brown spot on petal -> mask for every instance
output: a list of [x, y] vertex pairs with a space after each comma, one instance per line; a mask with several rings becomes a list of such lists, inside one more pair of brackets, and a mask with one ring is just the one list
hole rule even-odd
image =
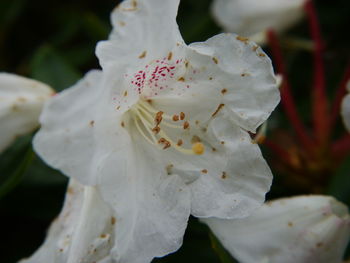
[[225, 105], [226, 104], [221, 104], [219, 105], [218, 106], [218, 107], [214, 113], [212, 114], [212, 118], [213, 117], [218, 114], [218, 113]]
[[18, 101], [23, 103], [27, 101], [27, 99], [23, 97], [18, 97], [17, 100]]
[[185, 78], [184, 77], [180, 77], [179, 79], [178, 77], [178, 81], [184, 82], [185, 80]]
[[169, 52], [167, 59], [170, 60], [172, 59], [173, 53], [171, 52]]
[[91, 120], [89, 124], [90, 124], [91, 127], [94, 127], [95, 121], [93, 120]]
[[125, 127], [125, 124], [123, 120], [121, 123], [122, 128], [123, 127]]
[[14, 112], [19, 111], [19, 109], [17, 105], [15, 104], [13, 105], [12, 106], [12, 111], [16, 111]]
[[131, 2], [131, 7], [129, 8], [125, 8], [121, 10], [123, 11], [136, 11], [137, 9], [137, 2], [138, 1], [134, 0]]
[[249, 39], [245, 37], [239, 36], [237, 36], [236, 39], [246, 44], [248, 44]]
[[147, 54], [147, 51], [144, 51], [140, 54], [139, 59], [145, 58]]
[[201, 139], [196, 135], [194, 135], [191, 140], [192, 145], [194, 143], [201, 142]]
[[106, 238], [108, 236], [106, 234], [102, 234], [101, 233], [100, 238]]
[[67, 192], [69, 194], [74, 194], [74, 190], [73, 187], [68, 187]]
[[288, 222], [288, 226], [291, 227], [293, 226], [293, 222]]
[[124, 95], [125, 98], [128, 94], [128, 92], [126, 90], [123, 95]]
[[204, 169], [200, 171], [203, 172], [201, 173], [207, 174], [208, 170], [207, 172], [207, 169]]
[[172, 173], [172, 168], [175, 166], [172, 164], [170, 164], [166, 166], [166, 170], [168, 175], [171, 175]]
[[183, 140], [179, 139], [177, 143], [177, 146], [179, 146], [183, 145]]
[[224, 179], [228, 178], [227, 177], [227, 176], [226, 172], [222, 172], [221, 178]]
[[227, 93], [227, 89], [225, 88], [221, 90], [221, 92], [222, 94], [226, 94]]
[[251, 50], [255, 52], [258, 48], [258, 46], [254, 46], [251, 48], [253, 49]]
[[263, 53], [259, 53], [259, 55], [258, 53], [259, 57], [265, 57], [267, 56]]
[[111, 224], [114, 225], [115, 225], [116, 221], [116, 218], [115, 217], [111, 217]]
[[325, 244], [322, 242], [318, 242], [316, 245], [316, 247], [320, 248], [321, 247]]
[[218, 64], [218, 59], [215, 57], [212, 58], [212, 59], [215, 64]]

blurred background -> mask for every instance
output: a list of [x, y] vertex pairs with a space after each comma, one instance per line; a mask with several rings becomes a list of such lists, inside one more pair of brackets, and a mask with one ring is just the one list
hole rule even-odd
[[[15, 73], [33, 78], [49, 84], [56, 90], [60, 91], [74, 84], [87, 70], [100, 67], [94, 53], [96, 43], [107, 38], [111, 28], [109, 17], [111, 11], [119, 1], [105, 0], [96, 1], [88, 0], [0, 0], [0, 71]], [[50, 223], [58, 214], [61, 208], [68, 178], [44, 164], [34, 153], [31, 146], [32, 134], [18, 139], [15, 144], [0, 156], [0, 222], [1, 228], [0, 263], [13, 263], [24, 257], [30, 256], [43, 241], [47, 229]], [[322, 143], [318, 143], [311, 149], [306, 149], [299, 142], [293, 127], [285, 113], [281, 104], [273, 114], [269, 122], [265, 140], [261, 140], [261, 147], [265, 157], [270, 165], [275, 178], [272, 190], [268, 195], [268, 199], [289, 196], [298, 194], [323, 193], [329, 194], [350, 205], [350, 144], [340, 117], [336, 117], [329, 136]], [[317, 12], [325, 46], [322, 56], [326, 65], [325, 72], [327, 95], [330, 104], [334, 100], [350, 60], [350, 36], [349, 32], [350, 20], [350, 2], [346, 0], [322, 1], [315, 1]], [[311, 51], [294, 44], [292, 39], [312, 44], [307, 21], [305, 18], [287, 33], [285, 38], [280, 41], [291, 88], [301, 120], [309, 137], [313, 140], [312, 118], [310, 108], [313, 103], [312, 84], [314, 65]], [[182, 248], [176, 253], [161, 259], [155, 259], [154, 262], [211, 262], [233, 262], [211, 235], [206, 227], [195, 219], [191, 218]], [[202, 41], [222, 31], [209, 13], [210, 0], [182, 0], [179, 11], [178, 20], [179, 27], [186, 42]], [[268, 44], [264, 49], [268, 54], [271, 50]]]

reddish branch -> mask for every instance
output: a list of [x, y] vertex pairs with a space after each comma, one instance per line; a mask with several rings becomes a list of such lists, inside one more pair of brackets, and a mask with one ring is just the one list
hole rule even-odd
[[284, 63], [281, 49], [276, 35], [271, 29], [268, 33], [268, 38], [272, 54], [276, 68], [278, 73], [282, 75], [283, 79], [281, 87], [281, 103], [291, 124], [295, 131], [298, 138], [303, 145], [308, 149], [310, 149], [312, 142], [308, 135], [304, 126], [299, 117], [295, 104], [291, 91], [290, 85], [288, 79], [286, 68]]

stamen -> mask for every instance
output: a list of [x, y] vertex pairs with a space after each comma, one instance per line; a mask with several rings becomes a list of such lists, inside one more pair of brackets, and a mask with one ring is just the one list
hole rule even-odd
[[180, 114], [180, 120], [184, 120], [185, 118], [185, 114], [186, 113], [182, 112]]
[[171, 143], [167, 140], [164, 138], [160, 138], [158, 142], [159, 144], [163, 144], [164, 145], [163, 149], [167, 149], [167, 148], [171, 147]]
[[173, 148], [182, 153], [191, 155], [195, 154], [199, 155], [204, 153], [205, 146], [199, 141], [201, 140], [194, 135], [195, 140], [190, 142], [193, 143], [192, 148], [188, 149], [181, 147], [184, 143], [182, 139], [179, 139], [176, 143], [169, 137], [161, 126], [164, 126], [172, 128], [178, 128], [185, 129], [189, 128], [189, 122], [185, 121], [182, 126], [169, 123], [170, 120], [177, 119], [184, 120], [185, 116], [185, 112], [182, 112], [178, 115], [170, 116], [161, 111], [157, 111], [156, 109], [146, 102], [141, 99], [130, 111], [133, 115], [135, 126], [139, 133], [145, 138], [148, 143], [155, 145], [163, 145], [162, 149], [167, 149], [173, 146]]
[[149, 137], [145, 135], [145, 134], [139, 125], [137, 120], [135, 119], [137, 118], [134, 118], [134, 122], [137, 129], [140, 133], [150, 144], [154, 144], [154, 142], [150, 139], [149, 138]]
[[154, 120], [155, 120], [156, 125], [159, 125], [161, 122], [163, 118], [162, 117], [163, 113], [164, 112], [160, 111], [158, 112], [157, 112]]
[[183, 129], [188, 129], [189, 127], [190, 126], [188, 121], [185, 121], [183, 125]]
[[151, 130], [156, 134], [158, 134], [160, 131], [160, 127], [158, 126], [155, 127]]

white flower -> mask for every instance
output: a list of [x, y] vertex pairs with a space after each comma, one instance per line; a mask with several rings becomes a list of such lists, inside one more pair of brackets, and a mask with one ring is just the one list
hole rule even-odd
[[58, 218], [52, 224], [48, 232], [47, 238], [41, 248], [28, 259], [24, 259], [19, 263], [89, 263], [93, 262], [98, 263], [113, 263], [110, 252], [114, 245], [115, 235], [115, 227], [117, 219], [110, 208], [103, 201], [94, 187], [88, 186], [83, 186], [71, 179], [67, 192], [64, 206]]
[[[346, 95], [342, 102], [341, 113], [344, 123], [348, 131], [350, 132], [350, 94]], [[350, 92], [350, 80], [349, 80], [346, 85], [347, 91]]]
[[234, 220], [208, 219], [202, 220], [207, 224], [229, 252], [242, 263], [297, 263], [309, 263], [313, 262], [322, 263], [340, 263], [350, 236], [350, 218], [347, 207], [333, 198], [325, 196], [300, 196], [298, 197], [282, 199], [267, 203], [255, 213], [247, 218]]
[[265, 42], [265, 34], [266, 30], [273, 29], [279, 32], [287, 30], [301, 19], [303, 15], [303, 6], [307, 0], [226, 0], [216, 0], [213, 2], [212, 11], [213, 15], [217, 22], [228, 32], [233, 32], [248, 37], [257, 42], [261, 43]]
[[116, 248], [112, 252], [117, 262], [149, 262], [154, 256], [162, 256], [178, 249], [181, 244], [189, 214], [200, 217], [238, 218], [246, 216], [262, 203], [271, 183], [271, 173], [257, 145], [253, 144], [247, 131], [254, 132], [257, 127], [266, 120], [279, 101], [279, 95], [270, 60], [259, 47], [245, 39], [232, 34], [220, 34], [203, 43], [195, 43], [188, 46], [183, 42], [176, 23], [178, 0], [132, 0], [123, 2], [112, 14], [113, 31], [109, 40], [98, 44], [97, 53], [104, 71], [92, 71], [73, 87], [56, 96], [46, 105], [41, 118], [42, 127], [34, 141], [34, 147], [46, 162], [84, 184], [97, 186], [104, 200], [111, 205], [119, 217], [116, 238]]
[[0, 72], [0, 152], [4, 151], [18, 136], [26, 134], [32, 131], [39, 126], [39, 118], [44, 102], [54, 94], [54, 91], [48, 86], [40, 82], [8, 73]]

